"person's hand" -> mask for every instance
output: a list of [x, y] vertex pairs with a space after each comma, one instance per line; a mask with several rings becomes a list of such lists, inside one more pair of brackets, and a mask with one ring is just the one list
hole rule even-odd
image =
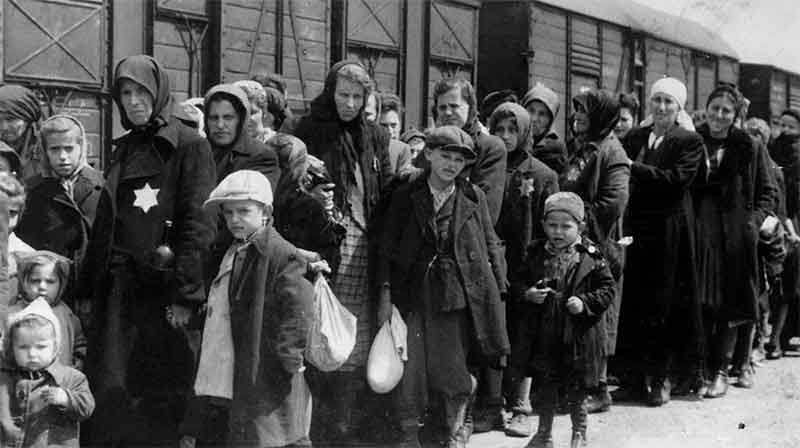
[[535, 304], [542, 304], [545, 300], [552, 289], [548, 287], [542, 288], [538, 288], [534, 286], [526, 290], [524, 296], [525, 301], [531, 302]]
[[311, 262], [308, 267], [309, 271], [315, 275], [321, 273], [326, 274], [330, 274], [332, 271], [327, 261], [323, 260], [318, 260], [320, 261]]
[[796, 246], [800, 245], [800, 236], [799, 236], [795, 233], [789, 233], [787, 237], [787, 239], [790, 245], [795, 246]]
[[66, 393], [63, 388], [57, 387], [47, 387], [42, 390], [41, 396], [43, 400], [50, 405], [61, 406], [65, 406], [69, 403], [69, 399]]
[[167, 307], [166, 316], [167, 321], [173, 328], [178, 329], [185, 328], [189, 322], [192, 314], [191, 310], [187, 307], [176, 304], [172, 304]]
[[8, 421], [1, 424], [3, 435], [3, 440], [7, 446], [17, 445], [18, 441], [21, 439], [22, 435], [21, 429], [12, 421]]
[[567, 310], [572, 314], [579, 314], [583, 312], [584, 308], [584, 304], [582, 300], [578, 297], [572, 296], [567, 300], [566, 305]]
[[378, 327], [382, 326], [384, 322], [390, 320], [392, 314], [392, 310], [391, 293], [389, 286], [383, 286], [381, 290], [380, 295], [378, 309], [377, 313]]

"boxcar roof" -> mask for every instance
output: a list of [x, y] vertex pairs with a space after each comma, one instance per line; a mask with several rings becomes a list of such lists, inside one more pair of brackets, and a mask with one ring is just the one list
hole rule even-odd
[[704, 26], [690, 19], [664, 12], [630, 0], [539, 0], [539, 3], [545, 4], [564, 9], [643, 32], [658, 38], [715, 55], [719, 55], [739, 59], [736, 51], [718, 34]]

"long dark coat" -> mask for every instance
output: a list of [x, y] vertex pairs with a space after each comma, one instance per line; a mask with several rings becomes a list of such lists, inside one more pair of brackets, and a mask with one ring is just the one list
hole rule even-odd
[[566, 169], [567, 161], [567, 149], [565, 144], [555, 131], [551, 130], [537, 142], [533, 145], [532, 155], [544, 163], [559, 175], [563, 173]]
[[29, 182], [29, 190], [25, 210], [15, 231], [20, 238], [39, 250], [49, 250], [71, 259], [79, 267], [83, 260], [95, 219], [96, 210], [103, 187], [104, 181], [102, 173], [86, 165], [81, 170], [75, 180], [73, 188], [73, 200], [67, 194], [57, 178], [38, 175]]
[[[724, 246], [719, 248], [718, 260], [723, 260], [723, 302], [719, 317], [725, 321], [754, 320], [757, 316], [758, 277], [757, 248], [759, 229], [763, 221], [770, 213], [777, 197], [778, 190], [769, 172], [769, 163], [766, 153], [755, 146], [750, 136], [741, 130], [732, 127], [722, 145], [725, 149], [725, 154], [717, 171], [710, 177], [707, 164], [703, 162], [691, 188], [696, 208], [704, 200], [716, 201], [722, 208], [721, 228], [716, 230], [723, 235]], [[708, 124], [702, 124], [697, 131], [708, 144], [712, 143]], [[710, 242], [703, 239], [698, 232], [697, 251], [702, 251]], [[701, 209], [695, 208], [699, 220]]]
[[246, 417], [251, 418], [270, 413], [280, 406], [291, 390], [291, 378], [303, 365], [303, 357], [313, 312], [314, 291], [311, 283], [305, 279], [307, 264], [296, 248], [284, 239], [270, 224], [258, 233], [244, 253], [244, 259], [236, 258], [230, 285], [231, 317], [236, 365], [234, 381], [233, 417]]
[[[599, 250], [592, 242], [586, 240], [575, 247], [581, 255], [571, 281], [561, 295], [561, 301], [550, 295], [542, 305], [525, 302], [518, 303], [518, 312], [522, 315], [516, 320], [522, 325], [516, 330], [510, 362], [511, 366], [531, 373], [560, 376], [564, 374], [577, 375], [583, 386], [592, 387], [597, 385], [603, 360], [607, 355], [606, 346], [606, 328], [603, 315], [615, 298], [615, 282], [608, 266]], [[550, 256], [545, 246], [546, 240], [538, 240], [529, 247], [525, 262], [516, 269], [512, 278], [512, 296], [522, 299], [525, 291], [542, 279], [545, 272], [545, 262]], [[565, 301], [574, 295], [584, 302], [585, 308], [582, 314], [572, 315], [566, 310]], [[557, 328], [562, 328], [564, 332], [552, 331]], [[555, 323], [562, 318], [564, 323]]]
[[[482, 190], [462, 180], [458, 180], [454, 199], [453, 226], [454, 256], [466, 295], [470, 315], [472, 319], [474, 336], [482, 355], [489, 359], [495, 359], [508, 353], [509, 345], [506, 327], [505, 305], [501, 299], [501, 293], [505, 292], [507, 281], [503, 245], [495, 234], [485, 195]], [[391, 283], [392, 301], [403, 314], [424, 309], [420, 297], [427, 268], [435, 252], [436, 240], [433, 218], [434, 214], [433, 201], [427, 182], [427, 176], [421, 176], [414, 181], [398, 188], [393, 195], [385, 221], [385, 229], [381, 242], [378, 280]]]
[[497, 223], [499, 218], [503, 200], [506, 170], [506, 150], [503, 141], [499, 138], [484, 131], [477, 123], [470, 129], [466, 129], [474, 140], [477, 157], [474, 163], [464, 171], [468, 174], [469, 181], [482, 189], [485, 194], [490, 215], [493, 223]]
[[[636, 128], [626, 135], [623, 145], [632, 163], [626, 234], [634, 237], [633, 244], [627, 249], [625, 271], [626, 280], [620, 314], [620, 344], [636, 344], [644, 324], [662, 328], [673, 304], [684, 298], [696, 301], [690, 297], [696, 290], [693, 232], [694, 218], [690, 189], [691, 184], [697, 174], [704, 149], [702, 138], [697, 134], [675, 126], [666, 133], [658, 149], [648, 150], [648, 137], [653, 127]], [[640, 357], [642, 353], [628, 353]]]

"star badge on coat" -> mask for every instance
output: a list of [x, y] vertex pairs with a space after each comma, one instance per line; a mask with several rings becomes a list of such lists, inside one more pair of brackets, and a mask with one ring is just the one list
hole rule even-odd
[[525, 178], [527, 179], [522, 179], [520, 184], [518, 188], [520, 193], [520, 197], [529, 197], [532, 192], [533, 194], [534, 190], [534, 179], [530, 178]]
[[157, 195], [161, 189], [152, 189], [148, 182], [141, 189], [134, 190], [135, 198], [133, 205], [135, 207], [140, 207], [144, 213], [148, 213], [151, 208], [158, 205]]

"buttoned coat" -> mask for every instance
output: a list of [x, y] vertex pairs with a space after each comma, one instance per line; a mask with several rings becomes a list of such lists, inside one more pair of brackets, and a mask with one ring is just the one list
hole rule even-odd
[[[459, 179], [456, 184], [453, 218], [453, 252], [459, 276], [465, 290], [469, 312], [473, 324], [474, 338], [483, 355], [490, 360], [508, 354], [509, 346], [506, 324], [505, 305], [501, 298], [501, 293], [506, 291], [507, 279], [503, 245], [495, 233], [484, 192], [479, 188]], [[426, 176], [421, 176], [415, 180], [398, 188], [393, 195], [384, 224], [384, 232], [380, 249], [379, 280], [391, 283], [392, 301], [402, 313], [424, 310], [420, 299], [427, 267], [435, 253], [436, 239], [433, 221], [434, 216], [433, 199], [429, 189]]]

